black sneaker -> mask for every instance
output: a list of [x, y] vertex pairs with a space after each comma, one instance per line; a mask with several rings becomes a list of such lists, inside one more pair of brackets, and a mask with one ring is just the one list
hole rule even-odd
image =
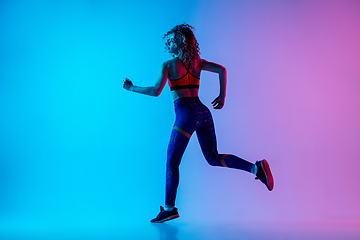
[[160, 212], [157, 216], [157, 217], [151, 220], [152, 223], [160, 223], [174, 219], [179, 217], [179, 215], [177, 209], [177, 208], [172, 209], [174, 210], [169, 211], [165, 211], [163, 207], [161, 205], [160, 207]]
[[256, 179], [258, 179], [266, 185], [269, 191], [272, 191], [274, 186], [274, 182], [273, 177], [268, 163], [265, 159], [261, 161], [258, 161], [255, 163], [258, 169], [255, 180]]

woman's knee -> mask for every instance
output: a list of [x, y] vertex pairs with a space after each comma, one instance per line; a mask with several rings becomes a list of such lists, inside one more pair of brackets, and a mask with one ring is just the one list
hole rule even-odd
[[205, 155], [206, 161], [207, 161], [209, 165], [214, 166], [219, 166], [221, 165], [220, 160], [218, 156], [208, 155], [206, 157]]

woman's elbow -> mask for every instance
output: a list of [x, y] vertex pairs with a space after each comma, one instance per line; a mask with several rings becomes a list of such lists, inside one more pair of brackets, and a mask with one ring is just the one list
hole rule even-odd
[[164, 85], [156, 85], [154, 86], [153, 87], [154, 91], [154, 95], [152, 96], [158, 97], [161, 93], [164, 87]]
[[154, 92], [153, 96], [156, 97], [158, 97], [161, 93], [161, 89], [154, 88]]

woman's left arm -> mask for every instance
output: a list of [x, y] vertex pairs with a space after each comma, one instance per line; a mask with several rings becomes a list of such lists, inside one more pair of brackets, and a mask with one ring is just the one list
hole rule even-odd
[[160, 95], [166, 83], [166, 82], [168, 75], [168, 69], [167, 64], [166, 62], [162, 64], [159, 78], [158, 79], [154, 86], [148, 87], [142, 87], [133, 85], [129, 78], [125, 78], [125, 79], [123, 87], [127, 90], [147, 95], [156, 97]]

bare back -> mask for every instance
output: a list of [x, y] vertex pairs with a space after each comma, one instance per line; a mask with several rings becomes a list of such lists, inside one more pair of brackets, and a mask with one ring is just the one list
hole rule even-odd
[[[184, 64], [188, 67], [189, 67], [189, 62], [186, 62], [182, 63], [181, 60], [175, 58], [166, 62], [166, 66], [168, 69], [168, 79], [173, 80], [173, 79], [177, 79], [182, 77], [187, 74], [187, 70], [184, 65]], [[180, 89], [171, 91], [173, 99], [175, 100], [182, 97], [198, 97], [199, 88], [187, 88], [185, 89]], [[190, 64], [189, 72], [195, 76], [200, 77], [201, 69], [201, 65], [199, 64]]]

